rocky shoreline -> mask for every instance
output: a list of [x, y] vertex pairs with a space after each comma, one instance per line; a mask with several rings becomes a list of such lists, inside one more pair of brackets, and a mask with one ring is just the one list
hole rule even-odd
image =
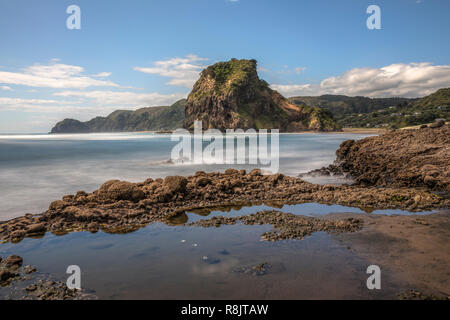
[[192, 209], [244, 203], [275, 201], [283, 203], [299, 203], [314, 202], [328, 204], [337, 204], [361, 208], [368, 212], [378, 209], [402, 209], [412, 211], [419, 211], [450, 207], [450, 200], [427, 189], [378, 187], [321, 185], [309, 183], [300, 178], [285, 176], [281, 174], [262, 175], [260, 170], [256, 169], [248, 173], [243, 170], [228, 169], [223, 173], [215, 172], [211, 173], [199, 172], [190, 177], [172, 176], [161, 179], [148, 179], [140, 184], [114, 180], [106, 182], [97, 190], [92, 193], [80, 191], [73, 195], [68, 195], [59, 200], [52, 202], [46, 212], [36, 215], [28, 215], [0, 223], [0, 240], [5, 241], [17, 242], [26, 237], [41, 237], [47, 232], [59, 235], [70, 232], [87, 230], [94, 232], [101, 230], [108, 233], [122, 233], [134, 231], [153, 222], [167, 222], [170, 218]]

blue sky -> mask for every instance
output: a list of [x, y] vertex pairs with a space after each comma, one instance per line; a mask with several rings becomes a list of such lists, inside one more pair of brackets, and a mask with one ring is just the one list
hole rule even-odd
[[[85, 120], [98, 115], [106, 115], [116, 109], [134, 109], [145, 106], [168, 105], [187, 95], [203, 67], [215, 62], [236, 58], [253, 58], [258, 60], [260, 76], [286, 96], [301, 95], [317, 95], [325, 93], [376, 96], [420, 96], [428, 94], [441, 87], [450, 86], [450, 42], [447, 37], [450, 30], [450, 0], [392, 0], [386, 1], [342, 0], [336, 1], [238, 0], [162, 0], [158, 1], [50, 0], [33, 1], [13, 0], [0, 0], [0, 132], [48, 132], [57, 120], [69, 117]], [[69, 30], [66, 26], [66, 8], [74, 4], [81, 8], [81, 30]], [[381, 30], [370, 30], [366, 27], [367, 7], [374, 4], [381, 8]]]

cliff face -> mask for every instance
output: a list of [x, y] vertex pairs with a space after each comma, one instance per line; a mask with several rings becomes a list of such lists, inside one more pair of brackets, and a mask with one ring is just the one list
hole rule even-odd
[[183, 99], [170, 106], [154, 107], [143, 108], [135, 111], [121, 110], [115, 111], [106, 117], [97, 117], [86, 122], [82, 122], [72, 119], [66, 119], [56, 124], [50, 133], [78, 133], [101, 132], [123, 132], [144, 131], [171, 130], [183, 127], [185, 100]]
[[202, 121], [203, 129], [214, 128], [222, 130], [229, 129], [247, 129], [251, 128], [258, 129], [279, 129], [283, 132], [288, 132], [310, 130], [322, 131], [339, 130], [338, 126], [329, 112], [318, 108], [292, 104], [280, 94], [270, 88], [266, 82], [258, 77], [256, 60], [241, 60], [233, 59], [227, 62], [221, 62], [208, 67], [202, 73], [188, 97], [186, 105], [184, 127], [191, 130], [195, 120]]

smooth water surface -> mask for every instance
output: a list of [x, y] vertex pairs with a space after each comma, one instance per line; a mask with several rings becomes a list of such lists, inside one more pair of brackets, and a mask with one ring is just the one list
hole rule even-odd
[[[130, 234], [113, 235], [100, 232], [93, 234], [86, 232], [76, 233], [60, 236], [48, 235], [41, 239], [26, 239], [17, 244], [4, 244], [0, 246], [0, 255], [18, 254], [24, 258], [24, 263], [35, 265], [40, 272], [51, 274], [55, 279], [65, 282], [68, 276], [65, 272], [68, 265], [78, 265], [82, 272], [82, 288], [89, 290], [102, 299], [350, 299], [393, 298], [400, 289], [400, 285], [391, 279], [388, 273], [384, 274], [382, 291], [371, 291], [366, 288], [366, 268], [373, 262], [363, 260], [334, 240], [333, 236], [323, 232], [318, 232], [302, 240], [289, 240], [274, 242], [260, 242], [261, 233], [271, 230], [271, 225], [255, 226], [236, 225], [208, 228], [154, 224]], [[243, 272], [261, 263], [270, 264], [265, 275], [259, 275]], [[0, 289], [0, 298], [5, 295], [8, 289]]]

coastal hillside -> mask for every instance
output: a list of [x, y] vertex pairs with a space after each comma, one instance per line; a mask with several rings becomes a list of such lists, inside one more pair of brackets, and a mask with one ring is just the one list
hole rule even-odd
[[443, 88], [432, 94], [423, 98], [407, 103], [403, 103], [373, 112], [365, 114], [355, 114], [339, 117], [339, 123], [347, 127], [356, 127], [399, 128], [430, 123], [438, 119], [450, 119], [450, 88]]
[[432, 122], [439, 118], [448, 120], [450, 117], [450, 88], [443, 88], [430, 95], [419, 99], [393, 98], [375, 98], [338, 96], [326, 95], [318, 97], [293, 97], [288, 100], [294, 103], [304, 103], [308, 105], [320, 107], [330, 111], [341, 126], [359, 128], [363, 127], [370, 128], [399, 128], [424, 124]]
[[202, 121], [203, 129], [214, 128], [222, 130], [239, 128], [244, 129], [279, 129], [283, 132], [290, 132], [310, 130], [315, 131], [326, 131], [339, 130], [340, 128], [329, 111], [315, 107], [307, 106], [303, 104], [296, 105], [269, 87], [268, 83], [258, 77], [256, 60], [243, 60], [231, 59], [230, 61], [217, 63], [208, 67], [202, 71], [199, 79], [195, 84], [192, 91], [188, 97], [186, 105], [184, 127], [191, 130], [195, 121]]
[[150, 107], [139, 109], [135, 111], [123, 110], [119, 110], [115, 111], [106, 117], [97, 117], [85, 122], [72, 119], [66, 119], [56, 124], [51, 131], [51, 133], [81, 133], [104, 132], [125, 132], [144, 131], [171, 130], [183, 127], [184, 111], [186, 100], [183, 99], [170, 106]]
[[333, 115], [338, 117], [344, 115], [348, 115], [356, 113], [368, 113], [404, 103], [409, 103], [417, 99], [399, 98], [400, 97], [389, 98], [372, 98], [361, 96], [352, 97], [343, 95], [328, 95], [314, 96], [302, 96], [290, 97], [289, 101], [296, 104], [304, 104], [318, 107], [329, 110]]

